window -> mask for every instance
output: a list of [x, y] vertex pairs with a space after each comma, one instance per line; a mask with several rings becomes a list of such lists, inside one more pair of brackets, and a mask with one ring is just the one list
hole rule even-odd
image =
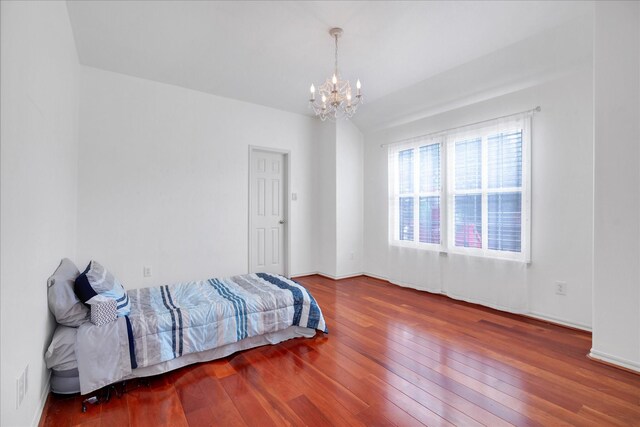
[[392, 239], [399, 244], [412, 246], [421, 245], [439, 247], [441, 243], [441, 220], [440, 216], [441, 194], [442, 189], [440, 176], [441, 166], [441, 143], [425, 140], [409, 145], [404, 145], [390, 152], [390, 162], [393, 166], [394, 174], [390, 174], [391, 201], [393, 221]]
[[[530, 115], [493, 123], [481, 128], [462, 129], [442, 135], [437, 139], [424, 139], [397, 146], [389, 146], [390, 229], [391, 245], [412, 246], [480, 256], [529, 261], [529, 218], [530, 206], [529, 185]], [[441, 164], [446, 166], [441, 175]]]

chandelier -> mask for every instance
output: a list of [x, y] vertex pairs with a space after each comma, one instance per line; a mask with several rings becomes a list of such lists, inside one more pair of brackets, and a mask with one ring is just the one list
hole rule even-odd
[[354, 97], [352, 93], [351, 86], [349, 81], [340, 79], [338, 68], [338, 39], [344, 31], [340, 28], [333, 28], [328, 32], [335, 40], [335, 63], [333, 76], [318, 87], [318, 99], [316, 99], [316, 87], [311, 83], [310, 92], [309, 107], [313, 109], [315, 115], [320, 117], [323, 122], [327, 119], [334, 120], [340, 117], [350, 118], [354, 115], [359, 105], [362, 101], [361, 86], [359, 78], [356, 83], [356, 92]]

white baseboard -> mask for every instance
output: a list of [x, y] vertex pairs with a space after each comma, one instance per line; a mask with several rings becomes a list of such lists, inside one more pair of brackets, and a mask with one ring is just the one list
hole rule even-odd
[[289, 276], [289, 277], [293, 278], [294, 277], [302, 277], [314, 275], [316, 275], [319, 273], [316, 271], [312, 271], [314, 272], [300, 273], [296, 273]]
[[420, 288], [414, 285], [398, 282], [391, 281], [386, 277], [377, 275], [370, 273], [363, 273], [363, 275], [377, 279], [386, 281], [397, 286], [414, 289], [447, 296], [453, 299], [481, 305], [501, 311], [523, 315], [556, 324], [590, 332], [593, 330], [590, 325], [575, 322], [538, 312], [533, 312], [515, 311], [509, 308], [483, 301], [460, 297], [443, 291]]
[[333, 280], [338, 280], [350, 278], [365, 275], [364, 273], [357, 273], [345, 275], [337, 276], [333, 276], [333, 275], [317, 271], [314, 272], [302, 273], [292, 275], [291, 277], [302, 277], [314, 275], [318, 275]]
[[596, 360], [604, 362], [608, 364], [615, 365], [622, 367], [626, 369], [640, 373], [640, 363], [632, 361], [622, 358], [608, 354], [604, 352], [599, 351], [592, 348], [590, 352], [589, 357]]
[[315, 273], [315, 274], [334, 280], [338, 280], [356, 277], [364, 275], [362, 272], [345, 275], [335, 276], [328, 274], [320, 272]]
[[391, 281], [388, 277], [380, 276], [372, 273], [364, 272], [350, 275], [340, 276], [335, 276], [320, 272], [312, 272], [305, 274], [298, 274], [294, 277], [301, 277], [311, 275], [319, 275], [334, 280], [338, 280], [362, 275], [387, 282], [394, 285], [446, 296], [453, 299], [481, 305], [501, 311], [528, 316], [534, 318], [572, 328], [592, 332], [591, 326], [589, 325], [560, 318], [540, 312], [530, 311], [518, 311], [484, 301], [460, 297], [440, 290], [422, 288], [411, 284], [400, 282]]
[[47, 399], [49, 394], [50, 388], [50, 380], [51, 376], [50, 371], [40, 396], [40, 403], [32, 421], [31, 424], [32, 427], [36, 427], [39, 425]]
[[592, 331], [592, 327], [589, 325], [575, 322], [560, 318], [550, 315], [538, 312], [531, 311], [523, 314], [534, 318], [569, 327], [590, 332]]

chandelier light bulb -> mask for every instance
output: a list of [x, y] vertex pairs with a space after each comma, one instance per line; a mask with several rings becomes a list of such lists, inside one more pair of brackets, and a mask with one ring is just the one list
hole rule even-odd
[[351, 83], [347, 80], [340, 79], [338, 72], [338, 38], [342, 35], [343, 30], [339, 28], [332, 28], [329, 32], [335, 43], [335, 54], [334, 73], [323, 83], [317, 87], [320, 99], [316, 102], [315, 93], [316, 87], [312, 84], [310, 88], [311, 96], [309, 100], [309, 106], [314, 112], [323, 121], [327, 119], [334, 120], [340, 117], [350, 118], [354, 115], [359, 105], [364, 100], [361, 91], [361, 83], [358, 78], [356, 82], [356, 94], [354, 98]]

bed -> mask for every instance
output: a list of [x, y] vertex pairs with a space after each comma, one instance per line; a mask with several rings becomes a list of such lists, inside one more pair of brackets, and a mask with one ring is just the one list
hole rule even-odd
[[[52, 369], [51, 386], [53, 392], [87, 394], [113, 383], [129, 379], [156, 375], [191, 364], [225, 357], [238, 351], [269, 344], [274, 344], [296, 337], [314, 337], [317, 331], [327, 333], [327, 327], [320, 308], [308, 290], [298, 283], [282, 276], [264, 273], [248, 274], [125, 291], [105, 269], [93, 261], [82, 274], [68, 260], [64, 260], [49, 281], [49, 305], [59, 324], [45, 356], [46, 365]], [[78, 283], [84, 281], [93, 287], [84, 293]], [[73, 296], [68, 293], [71, 280], [74, 285]], [[55, 286], [60, 287], [54, 292], [50, 291]]]

